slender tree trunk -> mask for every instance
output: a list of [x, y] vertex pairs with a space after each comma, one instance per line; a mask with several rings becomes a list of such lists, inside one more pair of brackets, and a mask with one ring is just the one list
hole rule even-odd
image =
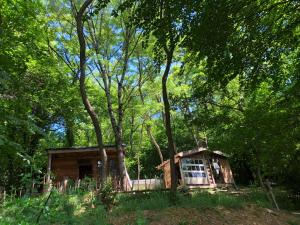
[[[166, 120], [165, 113], [162, 109], [161, 114], [162, 118], [164, 127], [166, 128]], [[156, 99], [158, 103], [161, 103], [162, 101], [160, 96], [156, 96]]]
[[159, 145], [158, 144], [151, 131], [151, 126], [149, 125], [147, 125], [146, 130], [147, 128], [147, 133], [151, 141], [156, 148], [159, 156], [160, 158], [161, 163], [164, 161], [162, 153]]
[[135, 116], [134, 118], [134, 113], [132, 110], [131, 117], [131, 121], [130, 119], [131, 126], [130, 131], [130, 135], [129, 139], [130, 143], [130, 152], [132, 152], [133, 148], [133, 141], [134, 127], [134, 122]]
[[172, 131], [170, 113], [170, 106], [168, 98], [167, 85], [167, 81], [169, 74], [172, 61], [173, 54], [173, 50], [169, 50], [171, 51], [166, 51], [167, 55], [167, 61], [165, 70], [162, 79], [162, 93], [164, 105], [165, 116], [166, 132], [168, 140], [168, 146], [170, 158], [171, 179], [171, 194], [173, 198], [174, 198], [176, 194], [177, 184], [177, 177], [175, 165], [175, 155], [176, 153], [175, 148]]
[[197, 145], [198, 148], [202, 146], [201, 141], [198, 134], [198, 128], [193, 125], [192, 122], [192, 114], [189, 107], [189, 104], [186, 98], [184, 100], [184, 109], [186, 116], [185, 116], [188, 121], [189, 121], [188, 126], [190, 125], [190, 130], [193, 137], [196, 145]]
[[[137, 173], [138, 185], [139, 183], [141, 171], [140, 159], [139, 152], [137, 154]], [[139, 145], [142, 146], [143, 136], [143, 131], [144, 125], [143, 123], [140, 131], [140, 136]]]
[[265, 187], [261, 173], [260, 165], [258, 165], [257, 170], [257, 177], [259, 181], [259, 183], [262, 189], [263, 188], [264, 190]]
[[[157, 151], [160, 158], [161, 164], [164, 160], [163, 159], [163, 157], [160, 146], [159, 145], [156, 140], [151, 131], [151, 126], [149, 125], [146, 126], [147, 133], [150, 139], [150, 140], [156, 148]], [[141, 77], [142, 75], [140, 70], [139, 83], [137, 84], [139, 84], [138, 88], [140, 97], [143, 105], [144, 105], [144, 97], [142, 91], [142, 80], [141, 82], [142, 77]], [[151, 118], [149, 114], [147, 114], [147, 119], [150, 120], [151, 120]], [[140, 68], [140, 65], [139, 66]]]
[[83, 18], [85, 11], [87, 8], [92, 2], [92, 0], [86, 0], [81, 7], [76, 15], [77, 34], [80, 47], [80, 80], [79, 78], [80, 84], [80, 91], [82, 99], [84, 106], [88, 113], [92, 121], [96, 135], [97, 141], [102, 162], [101, 175], [101, 183], [103, 184], [106, 180], [107, 176], [106, 172], [107, 162], [107, 155], [103, 145], [102, 135], [102, 131], [100, 125], [97, 115], [89, 100], [86, 92], [85, 81], [85, 70], [86, 66], [85, 64], [87, 60], [86, 57], [86, 44], [84, 36], [83, 25]]
[[68, 147], [70, 147], [74, 146], [75, 141], [73, 129], [75, 127], [73, 127], [74, 125], [72, 121], [66, 120], [65, 125], [66, 123], [66, 143]]

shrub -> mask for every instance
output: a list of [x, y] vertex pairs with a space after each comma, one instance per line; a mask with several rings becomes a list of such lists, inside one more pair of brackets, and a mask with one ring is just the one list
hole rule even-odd
[[112, 206], [115, 204], [116, 200], [116, 193], [114, 191], [112, 180], [109, 176], [107, 180], [101, 187], [100, 192], [100, 197], [102, 202], [105, 206], [106, 210], [111, 210]]

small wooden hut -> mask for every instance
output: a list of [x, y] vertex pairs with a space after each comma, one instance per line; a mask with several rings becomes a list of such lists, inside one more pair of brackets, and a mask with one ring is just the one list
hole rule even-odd
[[[100, 155], [99, 148], [95, 146], [91, 147], [77, 147], [59, 148], [55, 148], [47, 149], [48, 159], [48, 175], [52, 174], [54, 178], [53, 181], [54, 184], [61, 184], [67, 180], [71, 180], [76, 181], [84, 179], [86, 177], [92, 178], [99, 182], [100, 174], [100, 170], [102, 165]], [[106, 145], [105, 148], [107, 155], [107, 174], [113, 178], [114, 185], [117, 189], [119, 184], [120, 178], [119, 180], [118, 157], [118, 153], [116, 147], [113, 145]], [[126, 186], [130, 187], [131, 182], [126, 170]], [[123, 153], [125, 156], [125, 151], [123, 148]], [[50, 181], [50, 176], [48, 176], [48, 181]]]
[[[184, 185], [190, 188], [196, 187], [211, 188], [229, 186], [233, 185], [234, 181], [231, 169], [229, 163], [227, 159], [227, 155], [219, 151], [210, 151], [204, 148], [198, 148], [198, 149], [177, 153], [175, 156], [176, 171], [178, 179], [180, 185]], [[166, 160], [156, 168], [163, 170], [165, 187], [170, 189], [171, 185], [170, 160]]]

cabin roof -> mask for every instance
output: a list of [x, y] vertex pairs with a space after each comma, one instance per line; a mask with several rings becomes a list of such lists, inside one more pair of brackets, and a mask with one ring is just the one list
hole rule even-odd
[[[208, 152], [212, 154], [228, 158], [228, 155], [218, 150], [214, 151], [209, 151], [208, 149], [200, 147], [200, 148], [195, 149], [191, 150], [185, 151], [180, 152], [175, 155], [175, 162], [179, 160], [179, 158], [190, 157], [188, 156], [196, 155], [203, 152]], [[166, 160], [156, 167], [158, 169], [160, 169], [170, 161], [169, 159], [167, 160]]]
[[[51, 154], [64, 153], [84, 152], [92, 152], [97, 151], [99, 150], [98, 146], [87, 146], [81, 147], [78, 146], [74, 147], [68, 147], [52, 148], [46, 149], [47, 153]], [[111, 152], [117, 152], [116, 145], [104, 145], [105, 150]], [[123, 144], [123, 148], [127, 145]], [[125, 151], [124, 152], [125, 154]]]

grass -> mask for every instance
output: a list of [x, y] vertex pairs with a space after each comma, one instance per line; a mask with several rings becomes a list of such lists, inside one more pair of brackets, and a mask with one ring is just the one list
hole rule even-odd
[[203, 209], [208, 208], [222, 207], [229, 208], [242, 208], [244, 205], [243, 199], [234, 196], [223, 194], [225, 193], [220, 193], [210, 194], [209, 192], [203, 191], [204, 192], [200, 192], [192, 193], [190, 197], [180, 196], [179, 206], [190, 208], [190, 207]]
[[[112, 212], [108, 213], [98, 199], [90, 192], [83, 192], [64, 194], [54, 191], [40, 219], [39, 224], [83, 224], [87, 225], [91, 224], [108, 224], [109, 217], [117, 217], [129, 213], [135, 213], [135, 224], [141, 225], [148, 224], [149, 221], [143, 216], [143, 211], [147, 210], [156, 211], [160, 211], [169, 208], [192, 208], [201, 210], [206, 209], [228, 208], [235, 209], [239, 209], [244, 207], [248, 204], [254, 204], [263, 207], [272, 208], [265, 194], [258, 190], [253, 190], [246, 195], [236, 196], [225, 193], [219, 192], [212, 194], [206, 191], [200, 191], [187, 194], [178, 193], [177, 197], [177, 201], [175, 205], [169, 201], [169, 194], [166, 192], [153, 192], [145, 194], [119, 194], [117, 197], [117, 204], [113, 207]], [[20, 225], [36, 224], [36, 219], [48, 195], [42, 195], [37, 197], [30, 197], [19, 198], [0, 205], [0, 224], [22, 224]], [[287, 199], [282, 194], [278, 197], [279, 203], [282, 209], [294, 209], [295, 205], [288, 203]], [[289, 221], [290, 224], [295, 224], [294, 221]]]
[[162, 192], [151, 192], [153, 193], [145, 194], [136, 194], [132, 195], [124, 194], [120, 194], [117, 198], [118, 206], [114, 209], [115, 213], [119, 213], [136, 211], [137, 209], [142, 210], [158, 210], [166, 208], [171, 206], [168, 193]]
[[296, 221], [292, 220], [290, 220], [286, 222], [290, 225], [299, 225], [300, 223]]
[[[119, 205], [114, 209], [114, 213], [118, 213], [131, 212], [138, 210], [161, 210], [170, 207], [197, 208], [195, 209], [207, 209], [219, 207], [230, 208], [238, 209], [243, 207], [249, 203], [260, 203], [260, 206], [268, 206], [268, 199], [261, 198], [261, 196], [256, 196], [254, 195], [249, 198], [240, 197], [227, 194], [223, 193], [219, 193], [211, 194], [206, 191], [198, 191], [200, 192], [195, 192], [188, 195], [180, 194], [180, 192], [177, 196], [177, 201], [175, 206], [169, 200], [169, 193], [165, 192], [154, 192], [146, 194], [137, 194], [133, 195], [123, 194], [118, 196]], [[256, 201], [255, 197], [259, 197], [257, 201]]]

